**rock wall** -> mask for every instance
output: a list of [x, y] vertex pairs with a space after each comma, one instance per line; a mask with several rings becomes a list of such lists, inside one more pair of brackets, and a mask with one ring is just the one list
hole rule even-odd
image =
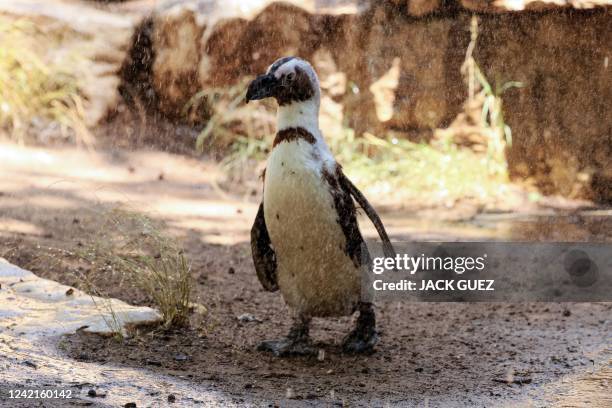
[[612, 16], [609, 11], [587, 12], [570, 10], [560, 13], [504, 15], [485, 20], [476, 57], [489, 78], [497, 78], [499, 82], [514, 80], [522, 82], [525, 86], [519, 90], [511, 90], [504, 94], [505, 116], [514, 133], [514, 144], [506, 151], [511, 175], [518, 177], [534, 177], [545, 193], [557, 192], [567, 196], [584, 196], [603, 201], [612, 201], [612, 72], [609, 61], [612, 56]]
[[[263, 72], [272, 61], [283, 55], [298, 55], [314, 62], [324, 85], [341, 76], [343, 86], [323, 89], [328, 96], [342, 105], [347, 123], [358, 131], [382, 132], [388, 129], [419, 132], [447, 126], [461, 111], [467, 95], [465, 82], [460, 71], [470, 39], [469, 25], [473, 10], [478, 12], [480, 37], [474, 54], [476, 60], [492, 83], [502, 84], [507, 81], [520, 81], [525, 86], [504, 93], [505, 118], [513, 131], [513, 142], [507, 153], [512, 177], [532, 177], [544, 192], [612, 202], [612, 118], [609, 107], [612, 102], [612, 78], [608, 61], [612, 54], [612, 9], [604, 6], [610, 2], [559, 1], [551, 2], [467, 0], [455, 1], [421, 0], [370, 2], [329, 1], [320, 3], [356, 4], [352, 13], [337, 14], [322, 12], [312, 5], [303, 8], [287, 3], [258, 2], [260, 9], [228, 12], [224, 3], [207, 0], [175, 1], [159, 8], [150, 21], [150, 42], [154, 57], [150, 69], [151, 89], [155, 94], [159, 110], [169, 116], [179, 118], [185, 105], [197, 90], [236, 84], [243, 78]], [[206, 120], [205, 110], [191, 114], [190, 121]], [[386, 109], [380, 106], [381, 95], [388, 95]]]

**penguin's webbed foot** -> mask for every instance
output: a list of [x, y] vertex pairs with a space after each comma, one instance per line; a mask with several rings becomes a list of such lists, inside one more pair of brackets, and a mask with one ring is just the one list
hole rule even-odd
[[295, 355], [306, 356], [317, 355], [318, 349], [311, 344], [309, 336], [309, 328], [310, 318], [302, 316], [300, 316], [295, 320], [294, 324], [286, 338], [275, 340], [267, 340], [259, 344], [258, 350], [272, 352], [275, 356], [280, 357]]
[[372, 334], [360, 332], [356, 329], [347, 335], [347, 336], [343, 342], [342, 348], [345, 353], [350, 354], [370, 354], [374, 352], [374, 346], [378, 343], [379, 337], [375, 330]]
[[345, 337], [342, 347], [345, 353], [354, 354], [369, 354], [374, 352], [374, 347], [377, 343], [379, 338], [375, 326], [375, 314], [372, 305], [368, 303], [364, 303], [360, 305], [360, 313], [354, 329]]

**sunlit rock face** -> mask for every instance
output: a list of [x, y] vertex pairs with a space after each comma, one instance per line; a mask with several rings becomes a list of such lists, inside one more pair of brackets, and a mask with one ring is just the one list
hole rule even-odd
[[339, 121], [361, 133], [381, 134], [390, 129], [408, 132], [424, 132], [448, 126], [463, 109], [468, 91], [461, 70], [469, 42], [471, 11], [479, 11], [479, 39], [473, 56], [492, 85], [519, 80], [524, 87], [506, 91], [503, 96], [505, 121], [513, 129], [513, 144], [508, 150], [510, 173], [517, 177], [533, 177], [544, 192], [612, 201], [611, 150], [609, 105], [612, 100], [612, 89], [609, 63], [612, 40], [612, 19], [608, 1], [510, 1], [466, 0], [454, 3], [423, 0], [376, 2], [354, 1], [315, 1], [296, 4], [265, 1], [231, 3], [193, 0], [163, 3], [151, 18], [152, 84], [161, 112], [177, 119], [204, 123], [207, 119], [207, 108], [185, 114], [184, 107], [194, 94], [203, 89], [233, 86], [248, 77], [264, 72], [269, 63], [283, 55], [298, 55], [312, 62], [321, 77], [324, 105], [339, 115]]

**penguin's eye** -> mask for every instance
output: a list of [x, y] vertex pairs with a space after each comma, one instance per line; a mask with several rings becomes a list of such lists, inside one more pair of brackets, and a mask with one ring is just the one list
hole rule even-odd
[[291, 72], [286, 75], [286, 78], [288, 82], [292, 82], [295, 78], [295, 73], [293, 72]]

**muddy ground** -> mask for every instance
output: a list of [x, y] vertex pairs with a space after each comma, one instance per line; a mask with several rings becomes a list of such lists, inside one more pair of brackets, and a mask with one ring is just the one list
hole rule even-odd
[[[164, 222], [168, 233], [178, 238], [192, 264], [195, 300], [209, 310], [192, 314], [192, 328], [177, 331], [143, 330], [121, 341], [76, 333], [61, 340], [61, 351], [70, 361], [145, 370], [209, 387], [224, 394], [237, 405], [410, 406], [552, 406], [609, 406], [610, 318], [611, 304], [554, 304], [380, 303], [377, 307], [381, 341], [374, 354], [367, 356], [345, 356], [337, 346], [351, 327], [351, 318], [315, 320], [311, 333], [323, 351], [319, 358], [275, 358], [255, 349], [260, 340], [283, 336], [289, 329], [288, 311], [278, 293], [263, 292], [253, 271], [247, 235], [257, 205], [257, 196], [220, 189], [221, 171], [214, 163], [153, 151], [122, 153], [115, 151], [89, 152], [71, 149], [35, 149], [3, 145], [1, 151], [0, 210], [0, 256], [41, 276], [79, 287], [83, 285], [74, 271], [83, 272], [104, 283], [108, 295], [139, 305], [151, 305], [152, 301], [137, 289], [120, 285], [120, 275], [96, 275], [68, 252], [82, 245], [100, 229], [99, 208], [119, 203], [150, 214]], [[416, 210], [406, 206], [400, 211], [385, 210], [381, 215], [394, 239], [479, 239], [612, 241], [610, 210], [531, 208], [529, 213], [479, 214], [461, 207]], [[590, 378], [591, 391], [555, 392], [565, 378]], [[173, 394], [177, 403], [198, 403], [179, 394]], [[247, 313], [256, 320], [244, 323], [237, 318]], [[169, 392], [155, 397], [165, 405]], [[103, 398], [92, 398], [84, 402], [104, 403]], [[364, 224], [366, 235], [372, 236], [372, 228]]]

